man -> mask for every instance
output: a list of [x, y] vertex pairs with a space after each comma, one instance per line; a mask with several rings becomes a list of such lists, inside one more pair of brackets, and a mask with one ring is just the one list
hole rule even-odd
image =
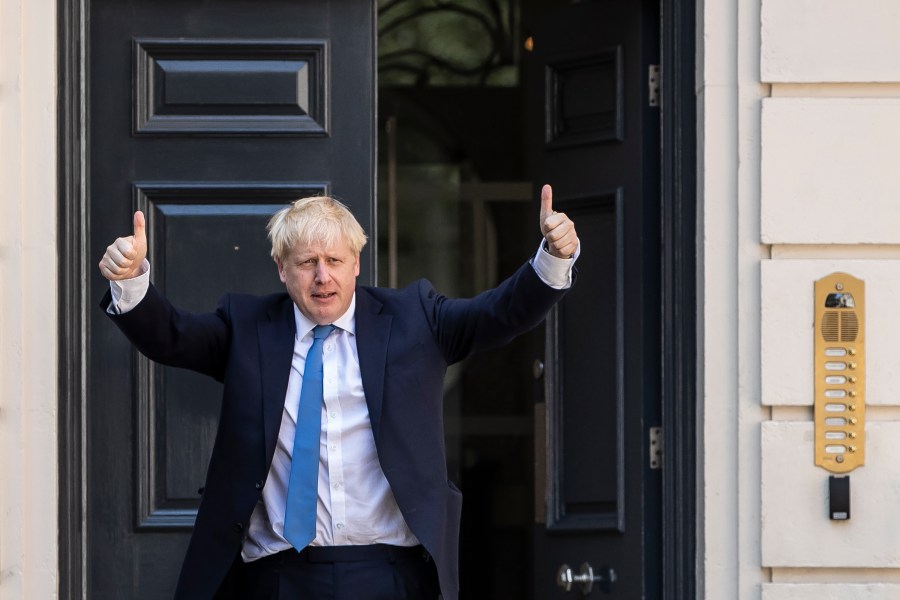
[[457, 600], [458, 596], [458, 541], [462, 495], [448, 479], [442, 425], [443, 378], [448, 366], [475, 352], [503, 344], [536, 326], [571, 285], [579, 243], [573, 222], [564, 214], [553, 211], [551, 186], [543, 186], [540, 216], [541, 250], [502, 284], [471, 299], [446, 299], [422, 279], [401, 290], [356, 286], [366, 234], [346, 207], [330, 197], [303, 198], [274, 214], [268, 225], [273, 257], [287, 293], [260, 297], [226, 294], [214, 314], [190, 314], [174, 307], [149, 283], [144, 214], [135, 212], [133, 235], [116, 239], [98, 265], [111, 288], [101, 305], [135, 346], [151, 360], [204, 373], [225, 383], [220, 420], [199, 512], [176, 590], [176, 598], [305, 599], [374, 600], [400, 598]]

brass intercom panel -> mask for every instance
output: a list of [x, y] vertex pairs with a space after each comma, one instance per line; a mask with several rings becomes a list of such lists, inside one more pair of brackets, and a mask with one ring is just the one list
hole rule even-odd
[[815, 284], [815, 427], [815, 464], [833, 473], [848, 473], [865, 462], [865, 289], [863, 281], [845, 273], [834, 273], [819, 280]]

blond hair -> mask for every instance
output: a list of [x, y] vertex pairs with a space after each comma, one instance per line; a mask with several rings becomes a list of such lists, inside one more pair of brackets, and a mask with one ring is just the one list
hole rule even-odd
[[299, 243], [309, 245], [317, 242], [330, 246], [342, 241], [346, 243], [357, 257], [367, 242], [367, 237], [363, 229], [347, 206], [332, 197], [326, 196], [314, 196], [297, 200], [276, 212], [270, 219], [267, 226], [268, 237], [272, 244], [271, 255], [277, 262], [283, 262], [295, 245]]

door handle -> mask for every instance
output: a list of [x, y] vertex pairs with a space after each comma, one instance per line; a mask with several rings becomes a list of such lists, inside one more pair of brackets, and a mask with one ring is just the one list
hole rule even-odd
[[585, 562], [581, 566], [580, 570], [578, 574], [574, 574], [571, 569], [567, 564], [563, 564], [559, 569], [557, 576], [557, 584], [565, 589], [565, 591], [571, 591], [573, 584], [581, 584], [581, 595], [588, 595], [593, 589], [594, 583], [599, 583], [600, 590], [604, 593], [609, 593], [612, 589], [612, 585], [616, 580], [616, 573], [611, 567], [603, 566], [596, 573], [589, 563]]

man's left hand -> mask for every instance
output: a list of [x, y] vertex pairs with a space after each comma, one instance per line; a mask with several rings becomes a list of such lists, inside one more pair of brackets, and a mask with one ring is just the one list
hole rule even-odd
[[569, 258], [574, 255], [578, 247], [578, 239], [573, 221], [564, 213], [555, 212], [552, 207], [552, 189], [550, 185], [544, 185], [541, 194], [540, 226], [550, 254], [558, 258]]

